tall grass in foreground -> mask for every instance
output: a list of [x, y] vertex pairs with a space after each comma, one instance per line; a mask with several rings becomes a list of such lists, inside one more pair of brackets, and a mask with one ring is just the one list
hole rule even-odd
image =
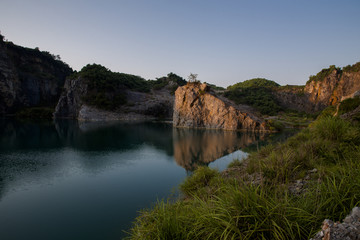
[[[319, 229], [322, 221], [326, 218], [340, 220], [345, 217], [354, 206], [360, 204], [360, 136], [358, 127], [338, 118], [324, 118], [314, 123], [307, 129], [290, 139], [286, 143], [273, 146], [267, 146], [257, 153], [252, 154], [243, 165], [244, 171], [248, 174], [261, 174], [261, 181], [252, 182], [240, 177], [233, 178], [225, 177], [218, 171], [204, 167], [200, 168], [179, 187], [185, 196], [175, 202], [160, 202], [152, 209], [143, 211], [134, 224], [128, 239], [307, 239], [314, 235]], [[311, 175], [305, 191], [300, 194], [293, 194], [288, 190], [297, 178], [302, 178], [313, 168], [319, 169], [316, 173]]]

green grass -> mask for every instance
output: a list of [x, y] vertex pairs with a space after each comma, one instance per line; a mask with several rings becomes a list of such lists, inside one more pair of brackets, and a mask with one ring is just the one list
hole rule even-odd
[[[241, 163], [239, 161], [232, 163], [233, 177], [226, 177], [219, 172], [205, 167], [200, 168], [184, 181], [180, 188], [183, 194], [182, 198], [172, 202], [159, 201], [152, 209], [142, 211], [130, 231], [128, 239], [310, 239], [319, 229], [323, 220], [327, 218], [337, 221], [343, 219], [353, 207], [360, 204], [360, 134], [359, 127], [341, 119], [332, 117], [325, 117], [318, 120], [283, 144], [269, 145], [252, 154]], [[290, 190], [296, 179], [303, 179], [306, 175], [308, 180], [305, 190], [298, 194], [293, 194]], [[239, 167], [244, 170], [242, 175], [235, 175]], [[251, 176], [259, 176], [258, 180], [253, 182]], [[308, 173], [314, 168], [318, 170], [314, 173]]]

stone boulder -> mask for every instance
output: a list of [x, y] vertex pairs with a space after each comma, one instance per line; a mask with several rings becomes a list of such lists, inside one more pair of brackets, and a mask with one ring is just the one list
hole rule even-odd
[[212, 92], [208, 85], [204, 83], [189, 83], [186, 85], [178, 88], [175, 93], [175, 102], [173, 116], [173, 125], [176, 127], [203, 128], [208, 128], [232, 130], [264, 131], [268, 131], [269, 130], [265, 122], [248, 112], [244, 112], [236, 105], [226, 99], [222, 99]]
[[324, 220], [322, 227], [322, 230], [318, 232], [312, 240], [360, 240], [360, 207], [356, 207], [352, 209], [352, 211], [343, 221], [343, 223], [338, 222], [334, 222], [328, 219]]

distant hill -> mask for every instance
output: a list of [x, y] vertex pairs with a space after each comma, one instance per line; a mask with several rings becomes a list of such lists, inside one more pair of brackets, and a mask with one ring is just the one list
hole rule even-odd
[[255, 79], [245, 80], [247, 81], [237, 83], [233, 85], [227, 87], [228, 90], [232, 90], [240, 88], [259, 87], [276, 87], [280, 86], [279, 84], [271, 80], [270, 80], [263, 78], [253, 78]]

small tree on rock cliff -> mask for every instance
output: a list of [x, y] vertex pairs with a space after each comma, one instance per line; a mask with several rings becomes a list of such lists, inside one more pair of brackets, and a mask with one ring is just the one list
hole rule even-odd
[[197, 79], [198, 74], [189, 73], [191, 74], [188, 76], [188, 81], [190, 82], [197, 83], [201, 81]]

